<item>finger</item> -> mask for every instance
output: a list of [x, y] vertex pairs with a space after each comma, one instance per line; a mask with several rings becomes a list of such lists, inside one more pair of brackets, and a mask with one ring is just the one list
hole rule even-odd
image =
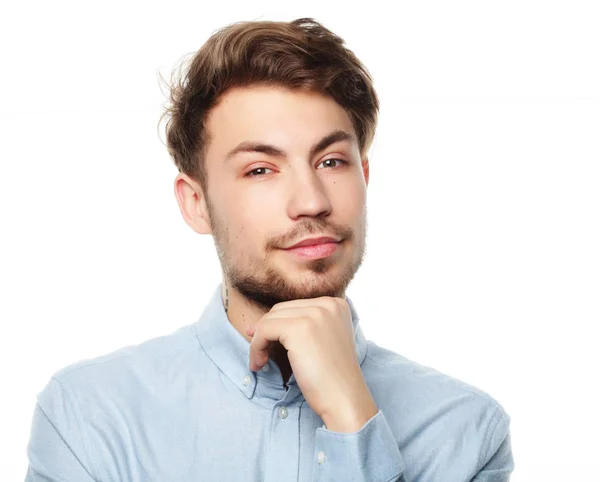
[[261, 324], [265, 324], [269, 320], [273, 320], [275, 316], [277, 319], [286, 318], [299, 318], [307, 316], [307, 309], [313, 309], [316, 316], [320, 307], [313, 304], [308, 304], [303, 307], [288, 307], [279, 309], [275, 315], [272, 311], [267, 313], [253, 324], [247, 327], [245, 331], [249, 336], [253, 336], [257, 329]]
[[323, 305], [323, 306], [327, 304], [331, 301], [327, 298], [332, 298], [337, 301], [341, 300], [345, 301], [344, 298], [337, 297], [333, 297], [321, 296], [323, 297], [314, 298], [298, 299], [277, 303], [272, 307], [270, 311], [277, 311], [290, 308], [299, 308], [308, 306]]
[[271, 332], [273, 330], [265, 330], [267, 323], [262, 323], [259, 330], [257, 326], [252, 328], [254, 331], [252, 340], [250, 344], [250, 353], [249, 357], [251, 370], [256, 371], [260, 370], [267, 363], [269, 356], [269, 349], [272, 343], [278, 340], [277, 336], [273, 336]]
[[274, 342], [278, 341], [285, 346], [285, 341], [290, 330], [290, 319], [269, 318], [271, 319], [263, 319], [254, 332], [253, 338], [250, 344], [250, 369], [260, 370], [267, 362], [270, 355], [270, 349]]

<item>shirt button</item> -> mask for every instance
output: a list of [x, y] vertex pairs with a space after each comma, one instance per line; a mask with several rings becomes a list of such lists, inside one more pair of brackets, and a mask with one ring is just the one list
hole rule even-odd
[[318, 463], [321, 464], [323, 463], [326, 458], [324, 453], [323, 451], [319, 451], [318, 454]]
[[279, 415], [281, 419], [283, 419], [287, 418], [288, 414], [288, 410], [287, 407], [284, 406], [279, 408]]
[[246, 386], [248, 386], [249, 385], [251, 381], [251, 377], [248, 375], [247, 375], [243, 378], [242, 383]]

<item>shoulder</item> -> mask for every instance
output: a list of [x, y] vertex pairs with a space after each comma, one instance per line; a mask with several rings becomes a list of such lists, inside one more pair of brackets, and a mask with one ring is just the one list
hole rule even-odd
[[[470, 480], [493, 455], [497, 454], [506, 464], [510, 464], [510, 442], [509, 431], [510, 417], [504, 408], [492, 395], [481, 388], [418, 362], [368, 341], [367, 354], [361, 366], [367, 383], [376, 402], [383, 413], [406, 459], [430, 462], [413, 465], [406, 477], [417, 478], [437, 479], [441, 476], [450, 480]], [[431, 462], [433, 456], [436, 463]]]
[[92, 358], [76, 361], [55, 371], [44, 390], [39, 394], [38, 399], [43, 402], [46, 391], [57, 385], [74, 396], [87, 398], [97, 396], [106, 397], [112, 394], [118, 394], [125, 399], [128, 394], [139, 393], [140, 389], [150, 390], [159, 386], [175, 372], [188, 366], [190, 362], [200, 351], [193, 324], [180, 328], [169, 334], [153, 338], [137, 344], [126, 346], [106, 354]]
[[378, 381], [394, 379], [398, 384], [417, 390], [431, 390], [437, 387], [439, 391], [460, 392], [467, 396], [480, 400], [484, 403], [498, 404], [497, 400], [489, 393], [482, 389], [465, 381], [449, 375], [433, 367], [427, 366], [393, 351], [380, 346], [369, 339], [363, 370], [368, 371], [370, 377]]
[[[423, 423], [458, 432], [475, 432], [483, 439], [490, 437], [492, 432], [497, 428], [506, 432], [511, 418], [501, 403], [488, 392], [481, 388], [429, 366], [424, 365], [376, 344], [372, 341], [368, 341], [367, 353], [362, 368], [366, 380], [375, 398], [379, 397], [379, 403], [387, 410], [392, 420], [397, 419], [400, 424], [412, 420], [415, 424]], [[395, 414], [403, 414], [396, 418]]]
[[[32, 428], [32, 441], [29, 446], [29, 454], [45, 453], [48, 449], [49, 440], [61, 441], [65, 447], [64, 452], [73, 453], [82, 464], [96, 474], [100, 468], [104, 475], [95, 475], [94, 480], [115, 479], [120, 471], [119, 467], [128, 464], [127, 455], [132, 438], [143, 440], [148, 418], [152, 420], [165, 413], [165, 407], [176, 409], [185, 398], [190, 373], [198, 366], [201, 351], [193, 324], [188, 325], [166, 335], [150, 339], [136, 345], [130, 345], [94, 358], [77, 361], [54, 372], [43, 389], [38, 395]], [[63, 464], [62, 460], [55, 460], [61, 442], [57, 442], [50, 453], [54, 464]]]

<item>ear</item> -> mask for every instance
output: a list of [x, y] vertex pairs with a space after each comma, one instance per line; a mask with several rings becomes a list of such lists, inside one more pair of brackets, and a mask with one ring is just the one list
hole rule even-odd
[[184, 173], [179, 173], [176, 177], [174, 183], [174, 191], [180, 211], [185, 221], [193, 230], [199, 234], [212, 234], [210, 219], [206, 203], [205, 194], [199, 184]]
[[368, 187], [369, 179], [369, 161], [368, 157], [365, 157], [362, 161], [362, 166], [364, 177], [367, 185]]

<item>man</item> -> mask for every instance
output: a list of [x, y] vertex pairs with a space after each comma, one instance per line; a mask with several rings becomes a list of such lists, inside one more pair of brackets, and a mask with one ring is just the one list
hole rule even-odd
[[365, 256], [366, 192], [369, 179], [368, 151], [374, 135], [379, 104], [367, 70], [337, 36], [310, 18], [290, 22], [240, 22], [217, 31], [195, 55], [184, 74], [172, 85], [167, 127], [168, 149], [180, 171], [175, 180], [175, 195], [185, 222], [198, 234], [212, 234], [224, 276], [197, 322], [165, 336], [58, 370], [38, 397], [28, 449], [28, 481], [250, 481], [479, 482], [508, 481], [513, 467], [507, 412], [485, 392], [382, 348], [364, 338], [354, 304], [344, 293]]

